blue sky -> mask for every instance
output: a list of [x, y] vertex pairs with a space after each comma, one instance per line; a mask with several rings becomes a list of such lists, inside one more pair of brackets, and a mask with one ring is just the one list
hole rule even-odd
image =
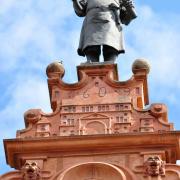
[[[1, 123], [0, 130], [0, 174], [10, 170], [5, 161], [2, 139], [15, 137], [16, 130], [24, 128], [23, 113], [30, 108], [42, 108], [44, 112], [50, 112], [48, 89], [47, 88], [45, 70], [48, 64], [55, 60], [62, 60], [66, 70], [64, 81], [68, 82], [72, 82], [76, 81], [76, 66], [85, 61], [85, 59], [77, 55], [76, 51], [78, 44], [79, 34], [83, 18], [79, 18], [74, 14], [71, 0], [0, 0], [0, 73], [1, 77], [0, 84], [0, 119]], [[124, 27], [124, 31], [126, 47], [126, 54], [120, 56], [118, 60], [119, 74], [121, 80], [128, 80], [132, 74], [131, 71], [131, 66], [134, 60], [138, 58], [146, 58], [151, 65], [151, 71], [149, 75], [149, 85], [150, 103], [159, 102], [167, 104], [169, 115], [169, 121], [175, 123], [175, 128], [180, 130], [180, 123], [178, 118], [180, 117], [180, 63], [179, 59], [180, 55], [180, 0], [169, 1], [165, 0], [137, 0], [135, 2], [138, 14], [138, 18], [127, 27]]]

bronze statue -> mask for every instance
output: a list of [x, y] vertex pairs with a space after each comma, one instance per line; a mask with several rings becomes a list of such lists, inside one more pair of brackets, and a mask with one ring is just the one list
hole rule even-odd
[[119, 54], [125, 52], [123, 45], [122, 24], [128, 25], [136, 16], [135, 9], [134, 11], [134, 6], [131, 0], [73, 0], [73, 6], [76, 14], [81, 17], [85, 17], [82, 28], [80, 38], [78, 53], [81, 56], [86, 56], [88, 62], [99, 62], [99, 57], [101, 53], [101, 46], [103, 50], [104, 61], [115, 61]]

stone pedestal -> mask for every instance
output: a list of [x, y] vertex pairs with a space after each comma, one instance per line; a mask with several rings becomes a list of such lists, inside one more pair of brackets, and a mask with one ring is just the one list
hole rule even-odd
[[147, 108], [144, 106], [149, 104], [148, 88], [147, 79], [149, 68], [147, 64], [143, 61], [136, 61], [133, 65], [133, 76], [128, 80], [123, 82], [118, 80], [117, 64], [83, 64], [77, 67], [78, 82], [73, 84], [66, 84], [62, 79], [65, 71], [62, 65], [58, 63], [52, 63], [47, 68], [48, 83], [51, 105], [53, 112], [50, 114], [43, 113], [40, 109], [32, 109], [27, 111], [24, 116], [26, 129], [18, 131], [16, 139], [8, 139], [4, 141], [7, 163], [18, 171], [11, 172], [1, 176], [2, 180], [20, 179], [65, 180], [152, 180], [180, 180], [180, 166], [176, 165], [176, 160], [180, 159], [180, 132], [173, 129], [173, 124], [168, 122], [167, 109], [165, 105], [160, 103], [151, 105]]

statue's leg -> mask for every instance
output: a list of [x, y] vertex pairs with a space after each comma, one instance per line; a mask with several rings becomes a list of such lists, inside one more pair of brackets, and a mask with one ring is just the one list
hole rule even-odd
[[93, 46], [89, 46], [86, 48], [85, 48], [84, 52], [86, 56], [87, 60], [87, 62], [99, 62], [100, 52], [101, 54], [101, 49], [99, 45], [95, 45]]
[[117, 50], [112, 47], [107, 45], [103, 45], [103, 53], [104, 61], [113, 61], [113, 62], [117, 59], [118, 55], [119, 54]]

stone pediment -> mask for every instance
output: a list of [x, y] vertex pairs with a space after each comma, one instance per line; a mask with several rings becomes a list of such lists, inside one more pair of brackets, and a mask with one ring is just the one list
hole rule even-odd
[[109, 119], [109, 117], [98, 113], [96, 113], [86, 116], [82, 117], [81, 120], [85, 119], [86, 120], [97, 119], [95, 120], [100, 119]]
[[144, 94], [148, 94], [146, 85], [147, 77], [147, 73], [140, 69], [136, 71], [132, 78], [130, 80], [122, 82], [118, 81], [117, 74], [117, 65], [113, 64], [104, 65], [82, 66], [78, 67], [79, 82], [72, 84], [63, 84], [61, 76], [58, 80], [57, 74], [48, 76], [48, 84], [50, 92], [50, 98], [53, 111], [52, 115], [43, 113], [39, 110], [28, 110], [25, 114], [26, 129], [17, 132], [17, 137], [22, 138], [41, 137], [64, 136], [80, 135], [104, 134], [117, 134], [138, 132], [145, 133], [164, 131], [169, 131], [173, 130], [173, 125], [168, 122], [167, 109], [165, 105], [161, 104], [153, 104], [147, 109], [143, 108], [147, 101], [148, 97], [145, 98]]

